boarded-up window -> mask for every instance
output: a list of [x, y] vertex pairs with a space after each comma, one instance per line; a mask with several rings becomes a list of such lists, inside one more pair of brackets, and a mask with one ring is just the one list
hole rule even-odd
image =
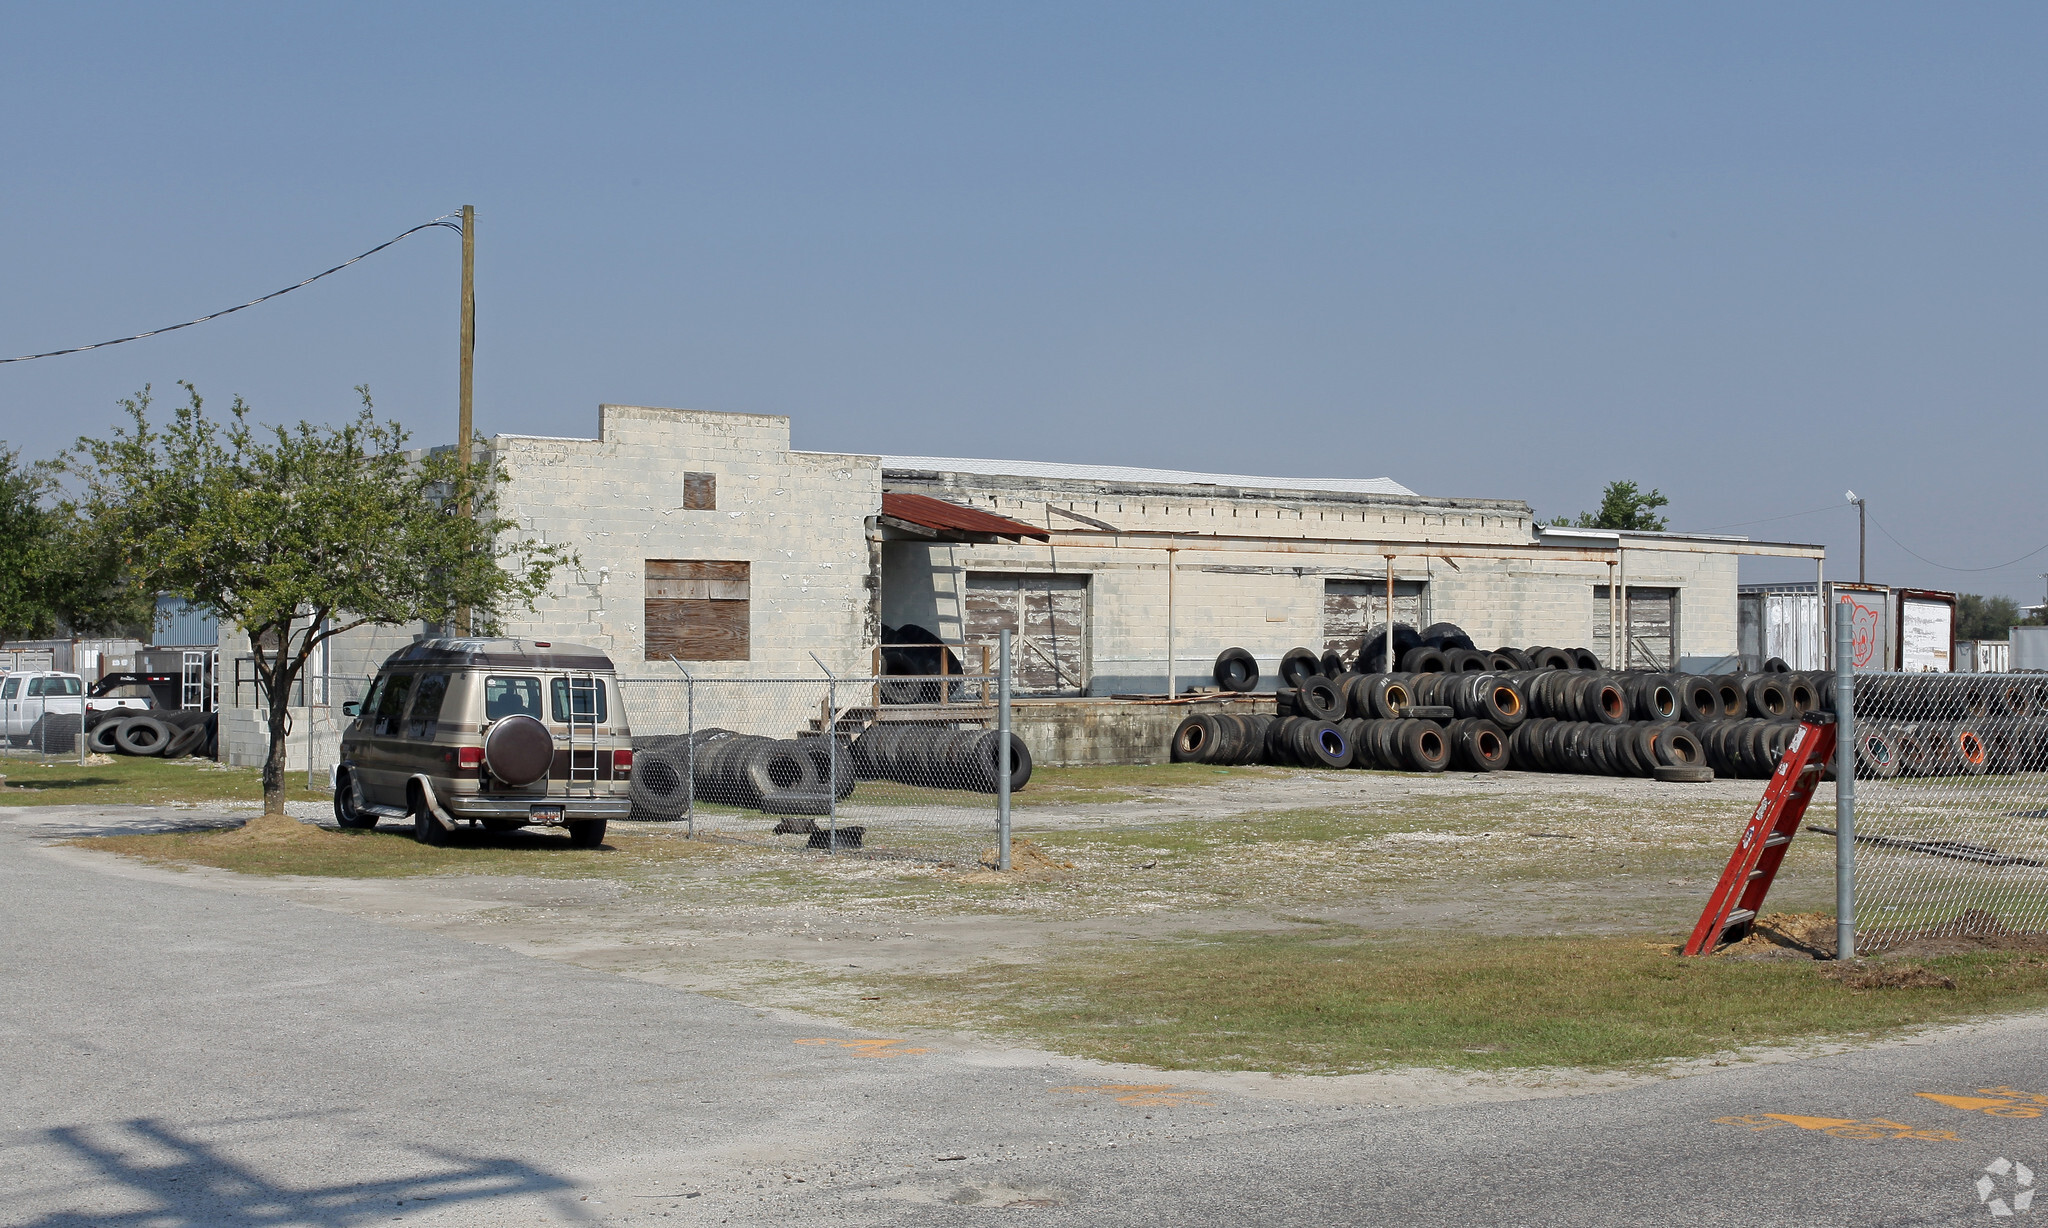
[[683, 476], [683, 510], [715, 510], [716, 500], [716, 479], [714, 474], [705, 472], [686, 472]]
[[[1349, 662], [1355, 654], [1366, 631], [1386, 621], [1386, 585], [1384, 579], [1325, 579], [1323, 622], [1324, 651], [1338, 651]], [[1394, 588], [1395, 621], [1403, 622], [1420, 629], [1423, 624], [1424, 583], [1397, 579]]]
[[646, 660], [744, 660], [750, 657], [750, 565], [745, 562], [647, 560], [645, 565], [644, 654]]
[[[1012, 690], [1018, 695], [1081, 695], [1088, 683], [1087, 603], [1088, 577], [1075, 575], [968, 573], [966, 593], [966, 644], [990, 646], [992, 667], [997, 661], [994, 650], [1004, 627], [1013, 632]], [[964, 655], [971, 664], [978, 665], [979, 651]]]
[[1677, 633], [1678, 590], [1670, 588], [1640, 588], [1630, 585], [1626, 590], [1628, 633], [1626, 659], [1610, 651], [1609, 587], [1602, 585], [1594, 587], [1595, 606], [1589, 644], [1603, 663], [1612, 668], [1669, 670], [1677, 667], [1679, 647]]

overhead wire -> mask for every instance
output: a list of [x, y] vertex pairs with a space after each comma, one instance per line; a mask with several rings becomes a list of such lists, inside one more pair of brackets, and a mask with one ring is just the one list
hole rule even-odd
[[1818, 508], [1755, 520], [1724, 525], [1698, 530], [1700, 532], [1715, 532], [1719, 530], [1750, 526], [1806, 516], [1836, 509], [1848, 505], [1844, 504], [1829, 504]]
[[1869, 516], [1870, 522], [1888, 539], [1903, 551], [1919, 561], [1942, 570], [1960, 573], [1978, 573], [2000, 570], [2026, 561], [2048, 550], [2048, 542], [2006, 563], [1983, 567], [1956, 567], [1929, 559], [1908, 547], [1894, 535], [1874, 516]]
[[461, 232], [460, 213], [449, 213], [412, 228], [344, 262], [299, 282], [241, 304], [180, 323], [102, 342], [10, 358], [0, 358], [0, 364], [13, 363], [78, 353], [148, 338], [210, 321], [273, 299], [335, 273], [385, 249], [418, 232], [433, 228], [446, 228]]

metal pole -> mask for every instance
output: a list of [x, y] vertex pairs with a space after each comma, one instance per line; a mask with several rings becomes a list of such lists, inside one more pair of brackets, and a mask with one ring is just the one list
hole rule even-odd
[[1012, 762], [1010, 739], [1011, 735], [1011, 630], [1001, 629], [999, 642], [998, 703], [997, 799], [998, 803], [998, 871], [1008, 872], [1011, 868], [1011, 784]]
[[1619, 600], [1619, 642], [1618, 662], [1613, 668], [1623, 670], [1631, 669], [1632, 655], [1631, 613], [1628, 602], [1627, 575], [1625, 554], [1617, 537], [1616, 552], [1616, 565], [1618, 574]]
[[696, 744], [694, 740], [694, 678], [671, 653], [671, 661], [683, 676], [686, 684], [686, 720], [685, 743], [688, 748], [685, 776], [686, 820], [686, 838], [694, 838], [694, 784]]
[[1855, 959], [1854, 894], [1854, 860], [1856, 737], [1854, 714], [1854, 612], [1845, 610], [1836, 620], [1835, 638], [1836, 680], [1836, 895], [1838, 960]]
[[1386, 637], [1385, 660], [1382, 672], [1393, 673], [1399, 668], [1395, 659], [1394, 610], [1395, 590], [1394, 555], [1386, 554]]
[[[1608, 614], [1609, 618], [1608, 629], [1610, 633], [1609, 644], [1609, 661], [1615, 658], [1616, 647], [1619, 643], [1618, 602], [1618, 592], [1616, 588], [1616, 561], [1609, 561], [1607, 565], [1608, 573], [1609, 605]], [[1617, 550], [1617, 561], [1620, 556]]]
[[[461, 244], [462, 248], [458, 372], [458, 431], [457, 452], [462, 468], [458, 489], [458, 514], [466, 519], [472, 512], [467, 470], [471, 462], [471, 442], [473, 431], [473, 362], [475, 337], [474, 262], [475, 213], [473, 205], [464, 205], [461, 210]], [[463, 605], [456, 610], [457, 632], [465, 637], [472, 633], [470, 607]]]
[[1176, 549], [1168, 548], [1167, 555], [1167, 649], [1166, 693], [1169, 698], [1177, 694], [1176, 657]]
[[1865, 499], [1857, 500], [1859, 524], [1858, 584], [1866, 583], [1866, 533], [1867, 507]]

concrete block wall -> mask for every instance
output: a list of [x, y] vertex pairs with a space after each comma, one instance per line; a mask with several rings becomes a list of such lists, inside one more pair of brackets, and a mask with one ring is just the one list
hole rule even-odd
[[[650, 559], [744, 561], [750, 564], [750, 659], [742, 661], [684, 663], [698, 676], [817, 676], [813, 651], [835, 671], [865, 673], [869, 664], [871, 593], [867, 530], [880, 505], [879, 461], [874, 457], [791, 451], [787, 417], [604, 405], [597, 440], [500, 436], [491, 445], [512, 480], [500, 493], [501, 506], [525, 531], [576, 550], [580, 565], [564, 571], [533, 613], [508, 621], [504, 634], [586, 642], [609, 652], [623, 674], [674, 675], [670, 661], [645, 661], [643, 631], [644, 561]], [[683, 509], [683, 473], [708, 472], [717, 478], [714, 510]]]

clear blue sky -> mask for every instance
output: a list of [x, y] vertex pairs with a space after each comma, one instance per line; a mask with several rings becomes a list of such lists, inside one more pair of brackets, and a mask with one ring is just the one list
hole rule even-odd
[[[1853, 486], [1905, 545], [1951, 568], [2000, 563], [2048, 541], [2042, 498], [2048, 9], [2037, 5], [1046, 5], [7, 5], [0, 54], [0, 349], [10, 356], [136, 332], [272, 291], [464, 202], [480, 209], [478, 424], [485, 430], [588, 435], [600, 400], [790, 414], [798, 447], [1139, 464], [1273, 474], [1393, 476], [1423, 493], [1526, 498], [1545, 516], [1592, 507], [1605, 479], [1628, 476], [1671, 496], [1674, 527], [1703, 530], [1827, 508], [1740, 531], [1830, 545], [1832, 576], [1854, 572]], [[189, 378], [220, 402], [240, 392], [270, 418], [340, 418], [361, 382], [425, 441], [452, 437], [458, 240], [435, 230], [284, 299], [199, 328], [94, 353], [0, 367], [0, 438], [34, 458], [115, 423], [121, 395]], [[1998, 571], [1962, 575], [1915, 560], [1872, 527], [1872, 579], [2040, 598], [2048, 553]]]

